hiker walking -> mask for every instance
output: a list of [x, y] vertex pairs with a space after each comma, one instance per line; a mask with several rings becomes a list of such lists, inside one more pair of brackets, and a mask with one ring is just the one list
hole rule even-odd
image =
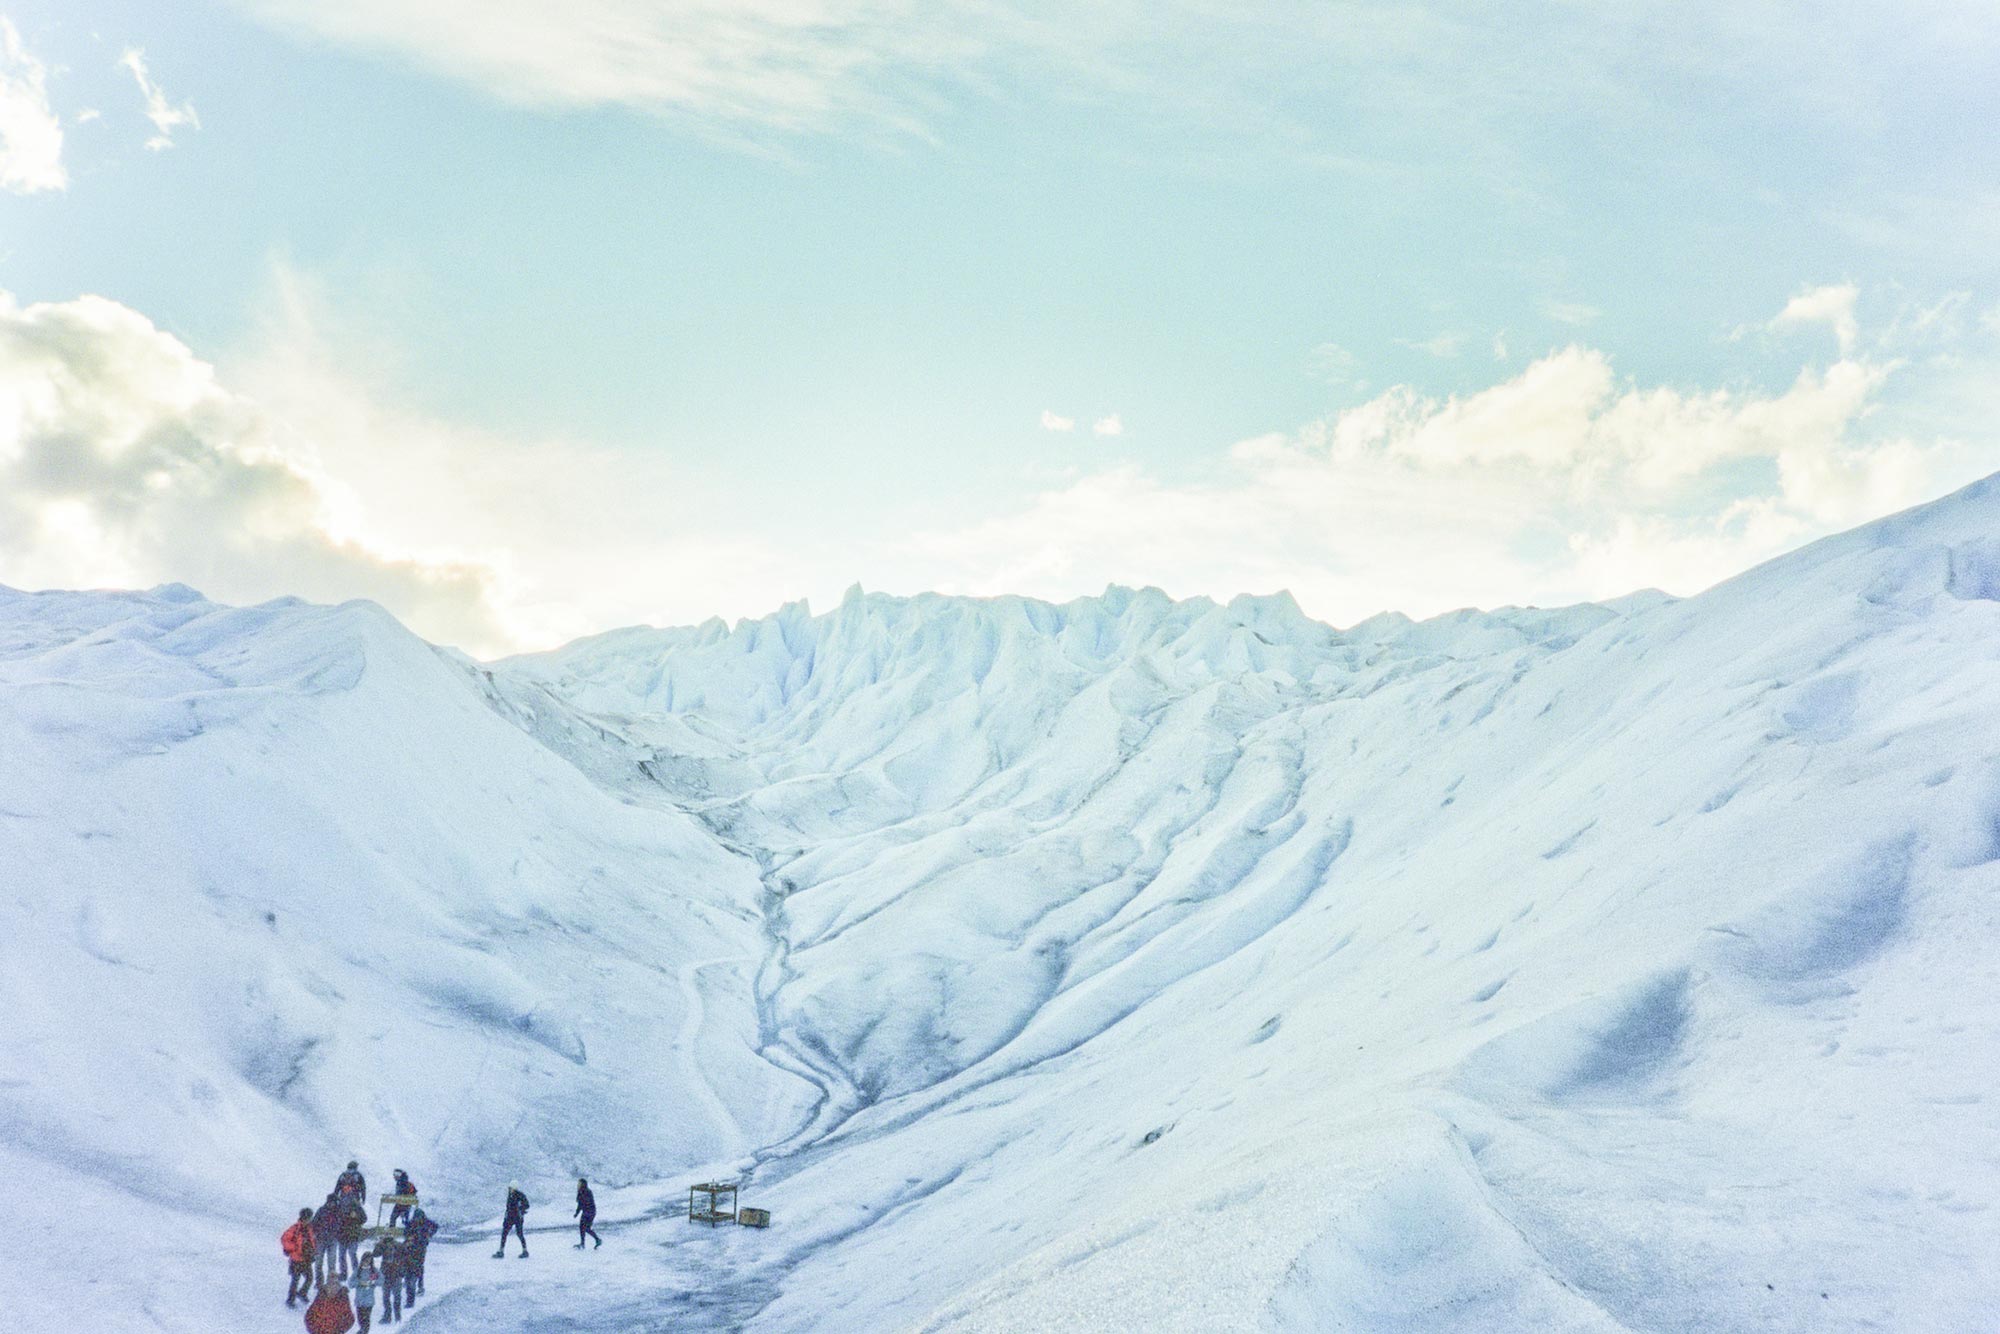
[[[394, 1181], [393, 1195], [403, 1197], [415, 1197], [418, 1191], [403, 1169], [398, 1168], [393, 1171]], [[392, 1210], [388, 1220], [389, 1225], [394, 1226], [404, 1222], [408, 1219], [412, 1205], [399, 1202]]]
[[405, 1251], [401, 1244], [392, 1237], [383, 1240], [378, 1246], [379, 1272], [382, 1284], [380, 1305], [382, 1324], [394, 1323], [400, 1319], [403, 1309]]
[[579, 1240], [575, 1247], [582, 1250], [586, 1234], [595, 1241], [596, 1246], [601, 1247], [602, 1241], [595, 1232], [593, 1225], [596, 1214], [596, 1204], [586, 1179], [580, 1178], [578, 1182], [575, 1211], [572, 1216], [578, 1218]]
[[440, 1226], [418, 1205], [406, 1226], [405, 1248], [407, 1272], [413, 1294], [423, 1294], [428, 1245]]
[[525, 1215], [530, 1206], [528, 1199], [520, 1190], [518, 1182], [510, 1182], [507, 1190], [502, 1237], [493, 1258], [501, 1258], [505, 1253], [505, 1243], [510, 1231], [519, 1238], [521, 1250], [518, 1258], [527, 1258], [528, 1252], [525, 1236]]
[[280, 1235], [281, 1246], [288, 1263], [290, 1280], [286, 1305], [293, 1308], [301, 1297], [309, 1297], [314, 1274], [312, 1228], [313, 1209], [303, 1207], [299, 1212], [298, 1219]]
[[340, 1236], [344, 1222], [343, 1216], [344, 1210], [335, 1193], [330, 1192], [325, 1201], [312, 1216], [311, 1224], [314, 1250], [317, 1264], [317, 1283], [322, 1288], [336, 1277], [336, 1264], [340, 1250]]
[[373, 1251], [360, 1257], [351, 1285], [351, 1289], [359, 1330], [364, 1334], [370, 1330], [373, 1310], [382, 1281]]
[[417, 1277], [413, 1250], [406, 1239], [398, 1244], [400, 1267], [402, 1308], [406, 1311], [414, 1307], [417, 1296]]

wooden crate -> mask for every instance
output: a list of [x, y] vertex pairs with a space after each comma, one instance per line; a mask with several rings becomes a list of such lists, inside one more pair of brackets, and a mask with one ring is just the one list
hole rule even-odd
[[770, 1223], [770, 1215], [768, 1211], [760, 1208], [743, 1207], [738, 1210], [738, 1221], [740, 1225], [758, 1228], [767, 1228]]

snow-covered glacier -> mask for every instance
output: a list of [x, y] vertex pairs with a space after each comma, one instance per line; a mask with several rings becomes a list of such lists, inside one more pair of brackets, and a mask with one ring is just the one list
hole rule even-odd
[[[0, 1170], [0, 1302], [27, 1329], [288, 1328], [276, 1231], [351, 1158], [409, 1169], [444, 1222], [419, 1329], [626, 1330], [1959, 1330], [1985, 1327], [2000, 1297], [2000, 1118], [1989, 1098], [2000, 1048], [2000, 478], [1775, 561], [1695, 598], [1319, 625], [1282, 595], [1217, 604], [1120, 589], [1070, 603], [852, 594], [831, 613], [600, 635], [554, 652], [483, 664], [425, 645], [372, 605], [220, 607], [179, 586], [138, 593], [0, 593]], [[721, 1174], [774, 1215], [769, 1231], [690, 1227], [686, 1185]], [[489, 1260], [502, 1186], [517, 1177], [536, 1201], [530, 1262]], [[562, 1245], [575, 1177], [598, 1186], [602, 1252]]]

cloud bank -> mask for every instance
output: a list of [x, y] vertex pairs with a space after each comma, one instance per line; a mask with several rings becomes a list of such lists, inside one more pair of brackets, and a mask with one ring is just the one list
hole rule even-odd
[[[0, 581], [23, 586], [140, 586], [180, 579], [224, 600], [375, 598], [426, 636], [485, 654], [545, 646], [612, 625], [757, 614], [802, 593], [828, 600], [854, 579], [876, 588], [1071, 598], [1113, 583], [1156, 584], [1179, 596], [1291, 590], [1310, 614], [1344, 625], [1389, 608], [1421, 616], [1467, 605], [1570, 602], [1654, 586], [1689, 594], [1784, 549], [1936, 494], [1996, 464], [1991, 451], [1893, 429], [1892, 393], [1907, 364], [1881, 354], [1890, 336], [1914, 348], [1908, 321], [1776, 390], [1650, 386], [1621, 375], [1605, 352], [1578, 344], [1556, 349], [1476, 393], [1436, 397], [1400, 385], [1316, 422], [1235, 443], [1208, 477], [1170, 479], [1140, 462], [1106, 463], [1016, 503], [978, 497], [923, 531], [851, 521], [813, 532], [772, 517], [773, 497], [700, 495], [659, 452], [625, 453], [571, 441], [516, 439], [440, 421], [407, 408], [323, 341], [312, 284], [280, 270], [276, 317], [231, 390], [213, 367], [138, 313], [101, 297], [24, 307], [0, 297]], [[1935, 348], [1943, 325], [1976, 325], [1953, 308], [1921, 331]], [[1961, 370], [1985, 382], [1983, 367], [1954, 352]]]
[[1387, 608], [1424, 616], [1467, 605], [1594, 600], [1652, 586], [1689, 594], [1805, 541], [1925, 499], [1964, 479], [1962, 448], [1948, 440], [1917, 441], [1868, 429], [1895, 364], [1853, 357], [1804, 371], [1781, 393], [1644, 386], [1621, 378], [1604, 352], [1572, 345], [1535, 360], [1517, 375], [1471, 395], [1432, 398], [1402, 386], [1301, 429], [1237, 443], [1220, 478], [1172, 484], [1133, 464], [1102, 470], [1043, 493], [1021, 511], [917, 539], [936, 579], [953, 591], [1070, 596], [1111, 581], [1158, 584], [1179, 595], [1290, 589], [1310, 613], [1345, 624]]
[[494, 606], [492, 573], [476, 566], [377, 550], [333, 531], [326, 494], [281, 423], [216, 383], [212, 368], [133, 310], [100, 298], [24, 306], [0, 297], [0, 571], [10, 583], [32, 586], [143, 586], [169, 579], [184, 580], [221, 599], [244, 602], [291, 594], [324, 601], [371, 597], [440, 638], [484, 649], [507, 642]]

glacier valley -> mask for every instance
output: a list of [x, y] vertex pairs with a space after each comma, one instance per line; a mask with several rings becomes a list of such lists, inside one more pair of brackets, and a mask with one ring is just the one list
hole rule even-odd
[[[378, 1180], [405, 1166], [443, 1224], [415, 1331], [860, 1330], [1827, 1331], [1989, 1328], [2000, 1290], [2000, 828], [2000, 479], [1942, 501], [1801, 550], [1696, 597], [1320, 625], [1282, 595], [1217, 603], [1121, 589], [1069, 603], [852, 593], [836, 610], [676, 630], [622, 629], [551, 652], [484, 664], [424, 643], [372, 604], [220, 606], [179, 585], [140, 592], [0, 593], [0, 1219], [0, 1305], [23, 1330], [290, 1330], [277, 1232], [354, 1156]], [[773, 1215], [769, 1230], [689, 1226], [686, 1187], [720, 1175]], [[489, 1259], [508, 1180], [532, 1196], [530, 1262]], [[579, 1174], [596, 1186], [604, 1250], [573, 1252], [566, 1204]]]

